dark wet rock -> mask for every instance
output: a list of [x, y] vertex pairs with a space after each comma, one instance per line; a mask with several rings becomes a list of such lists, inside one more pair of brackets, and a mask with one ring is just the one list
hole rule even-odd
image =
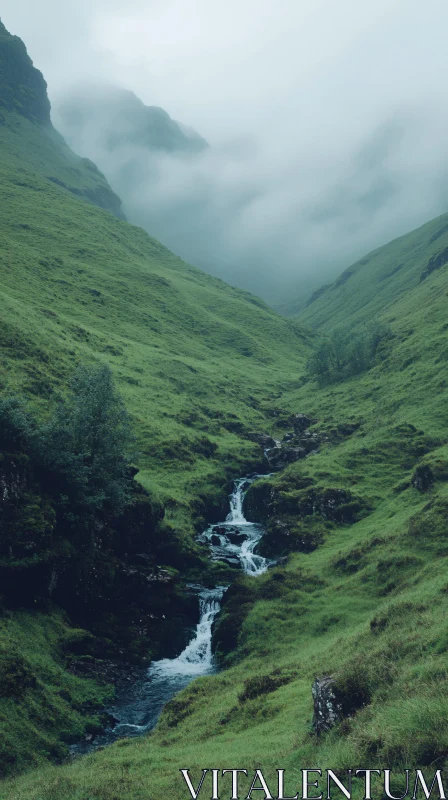
[[213, 529], [212, 528], [214, 534], [223, 535], [225, 535], [227, 531], [226, 527], [224, 526], [214, 526]]
[[363, 498], [353, 494], [348, 490], [336, 488], [324, 488], [314, 486], [311, 478], [295, 476], [294, 481], [289, 491], [285, 491], [285, 487], [271, 482], [267, 479], [255, 482], [248, 491], [244, 500], [244, 511], [247, 519], [256, 522], [264, 522], [275, 517], [280, 519], [286, 515], [303, 518], [318, 515], [329, 521], [340, 523], [353, 523], [358, 519], [361, 512], [368, 510], [369, 506]]
[[221, 545], [221, 541], [220, 536], [216, 534], [212, 534], [210, 538], [210, 541], [211, 545], [215, 546], [219, 546]]
[[274, 518], [268, 521], [266, 532], [261, 541], [258, 550], [264, 557], [274, 558], [280, 554], [287, 558], [286, 553], [294, 552], [311, 553], [324, 541], [324, 529], [322, 524], [301, 520], [296, 517], [286, 518]]
[[219, 560], [233, 567], [240, 568], [241, 564], [240, 560], [237, 556], [225, 555], [220, 555]]
[[364, 499], [354, 495], [348, 490], [336, 488], [326, 488], [315, 487], [299, 492], [296, 501], [298, 514], [303, 517], [311, 516], [317, 514], [330, 521], [341, 523], [354, 523], [359, 517], [360, 512], [368, 509], [368, 505]]
[[278, 469], [282, 469], [289, 464], [293, 463], [303, 458], [307, 455], [306, 449], [302, 447], [294, 447], [286, 446], [281, 444], [273, 448], [271, 448], [265, 451], [266, 458], [271, 468]]
[[116, 685], [134, 681], [142, 677], [142, 668], [130, 665], [126, 662], [107, 659], [103, 659], [87, 656], [80, 656], [71, 659], [67, 664], [67, 668], [69, 672], [79, 677], [85, 677], [92, 678], [101, 683], [106, 683]]
[[336, 689], [335, 679], [330, 676], [325, 676], [320, 678], [316, 678], [312, 686], [312, 692], [314, 708], [314, 712], [312, 724], [317, 737], [328, 731], [338, 723], [343, 718], [342, 705]]
[[262, 448], [265, 449], [270, 447], [274, 447], [276, 443], [274, 438], [268, 434], [264, 433], [251, 433], [250, 436], [251, 440], [256, 442], [261, 445]]
[[240, 545], [244, 542], [247, 537], [245, 533], [244, 533], [237, 530], [233, 531], [228, 531], [226, 535], [227, 538], [230, 543], [236, 545]]
[[243, 623], [256, 599], [256, 588], [245, 584], [237, 578], [225, 593], [222, 601], [221, 612], [214, 622], [212, 629], [212, 649], [221, 663], [225, 662], [226, 658], [231, 659], [237, 647]]
[[289, 421], [293, 428], [295, 433], [300, 433], [304, 431], [317, 421], [302, 413], [297, 413], [292, 415], [289, 419]]
[[411, 485], [419, 491], [421, 492], [425, 492], [429, 490], [433, 484], [435, 479], [431, 467], [428, 465], [419, 465], [415, 470], [411, 480]]
[[243, 504], [243, 508], [246, 519], [255, 522], [263, 522], [268, 519], [271, 514], [274, 513], [275, 504], [278, 492], [277, 488], [267, 480], [259, 480], [251, 486], [244, 498]]

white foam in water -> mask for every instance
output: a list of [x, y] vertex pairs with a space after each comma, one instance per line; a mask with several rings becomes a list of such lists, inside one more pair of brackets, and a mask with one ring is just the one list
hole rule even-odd
[[[142, 679], [128, 688], [110, 710], [117, 719], [119, 724], [97, 737], [92, 744], [81, 743], [72, 748], [73, 753], [85, 753], [99, 746], [108, 744], [122, 736], [137, 736], [149, 731], [155, 726], [163, 708], [172, 697], [184, 688], [196, 677], [212, 674], [216, 668], [212, 651], [212, 625], [220, 609], [222, 597], [227, 586], [210, 589], [196, 587], [199, 591], [200, 619], [192, 639], [183, 651], [177, 658], [154, 661]], [[267, 570], [269, 563], [266, 558], [253, 553], [264, 532], [261, 526], [247, 521], [244, 516], [243, 505], [245, 491], [251, 481], [243, 478], [237, 481], [230, 497], [230, 511], [225, 522], [206, 530], [201, 539], [210, 545], [212, 557], [216, 560], [228, 557], [239, 560], [245, 573], [252, 576], [260, 575]], [[239, 538], [238, 533], [244, 534], [237, 544], [229, 540], [228, 535]], [[218, 537], [219, 545], [212, 544], [212, 537]]]
[[235, 482], [235, 487], [233, 492], [230, 497], [230, 513], [227, 515], [226, 522], [243, 525], [247, 525], [249, 524], [245, 518], [243, 512], [244, 489], [242, 488], [249, 482], [244, 478]]
[[200, 601], [200, 620], [197, 626], [194, 638], [190, 642], [181, 654], [176, 659], [164, 659], [154, 662], [149, 669], [150, 676], [166, 675], [189, 675], [194, 676], [206, 674], [213, 670], [213, 658], [211, 642], [212, 638], [212, 624], [220, 609], [220, 602], [226, 587], [219, 587], [215, 589], [201, 591], [199, 595]]

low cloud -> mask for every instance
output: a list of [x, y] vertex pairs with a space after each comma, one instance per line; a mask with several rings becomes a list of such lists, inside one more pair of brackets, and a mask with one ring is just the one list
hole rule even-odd
[[[355, 0], [302, 0], [230, 0], [224, 5], [204, 0], [144, 0], [129, 0], [126, 6], [113, 0], [80, 0], [74, 5], [45, 0], [37, 8], [30, 0], [3, 0], [3, 22], [26, 40], [31, 54], [48, 79], [55, 121], [76, 149], [97, 162], [121, 196], [129, 217], [186, 259], [227, 280], [261, 294], [271, 303], [282, 303], [332, 277], [365, 252], [447, 210], [447, 157], [445, 96], [447, 4], [441, 0], [377, 0], [361, 4]], [[193, 126], [209, 143], [209, 148], [193, 153], [152, 150], [126, 136], [111, 147], [98, 116], [74, 130], [61, 113], [74, 89], [87, 97], [92, 86], [100, 81], [130, 89], [148, 105], [161, 106], [182, 123]]]

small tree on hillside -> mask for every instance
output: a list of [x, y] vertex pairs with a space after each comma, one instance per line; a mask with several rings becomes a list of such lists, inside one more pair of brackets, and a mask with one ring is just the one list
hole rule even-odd
[[82, 506], [84, 512], [89, 508], [93, 511], [103, 510], [110, 514], [119, 514], [128, 503], [131, 481], [129, 451], [132, 440], [130, 420], [122, 400], [115, 388], [111, 371], [105, 366], [88, 368], [83, 366], [76, 372], [72, 381], [70, 395], [60, 405], [50, 422], [41, 428], [39, 436], [39, 447], [41, 459], [59, 483], [60, 494], [67, 493], [68, 506]]

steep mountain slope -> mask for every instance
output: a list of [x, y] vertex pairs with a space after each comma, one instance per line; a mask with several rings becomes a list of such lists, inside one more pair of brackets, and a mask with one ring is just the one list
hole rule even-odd
[[[221, 504], [229, 476], [253, 468], [260, 455], [251, 432], [265, 430], [290, 443], [291, 410], [305, 413], [309, 419], [295, 418], [297, 446], [310, 436], [313, 452], [275, 475], [254, 483], [247, 497], [248, 514], [266, 524], [265, 552], [288, 559], [264, 576], [239, 580], [229, 593], [213, 638], [224, 672], [194, 682], [168, 705], [156, 730], [148, 738], [122, 740], [103, 751], [64, 766], [40, 769], [0, 785], [0, 797], [10, 800], [91, 800], [137, 800], [187, 796], [179, 768], [191, 768], [196, 786], [204, 767], [263, 769], [275, 796], [277, 767], [287, 769], [287, 792], [293, 796], [298, 787], [300, 767], [315, 765], [340, 770], [360, 768], [446, 767], [448, 748], [447, 725], [448, 641], [445, 620], [447, 610], [448, 418], [446, 399], [447, 321], [446, 219], [442, 218], [380, 250], [312, 303], [301, 319], [328, 331], [336, 325], [361, 326], [375, 317], [391, 325], [390, 347], [368, 372], [320, 388], [305, 374], [304, 361], [314, 342], [299, 325], [282, 320], [258, 300], [184, 264], [141, 231], [93, 206], [47, 177], [50, 158], [56, 178], [67, 164], [58, 148], [48, 149], [48, 130], [5, 109], [1, 174], [2, 210], [0, 228], [2, 287], [1, 354], [2, 388], [29, 395], [42, 415], [63, 392], [76, 362], [110, 363], [138, 427], [142, 480], [164, 497], [169, 513], [191, 544], [192, 521]], [[19, 747], [37, 761], [64, 756], [56, 736], [83, 730], [82, 710], [98, 706], [106, 693], [61, 669], [60, 641], [74, 635], [60, 616], [1, 612], [0, 687], [12, 687], [19, 695], [0, 698], [0, 718], [4, 732], [0, 755], [9, 770]], [[340, 721], [317, 738], [311, 726], [313, 679], [333, 675], [340, 702]], [[226, 777], [222, 796], [230, 795], [230, 776]], [[246, 796], [250, 783], [241, 778], [242, 796]], [[205, 783], [203, 796], [211, 796], [211, 783]]]
[[183, 263], [144, 232], [83, 201], [114, 196], [94, 166], [74, 156], [50, 125], [43, 79], [31, 65], [22, 43], [2, 30], [2, 64], [11, 64], [11, 48], [17, 55], [17, 81], [10, 84], [13, 93], [29, 73], [39, 88], [39, 125], [20, 111], [4, 109], [0, 128], [2, 217], [0, 224], [2, 291], [1, 345], [4, 388], [33, 395], [42, 406], [63, 388], [76, 363], [96, 359], [111, 365], [136, 423], [140, 450], [141, 481], [156, 488], [175, 505], [186, 507], [187, 517], [196, 512], [188, 504], [203, 491], [225, 498], [225, 484], [238, 465], [258, 459], [258, 449], [247, 434], [263, 425], [263, 403], [269, 405], [269, 394], [295, 380], [307, 349], [301, 327], [277, 316], [261, 301]]
[[[27, 54], [25, 46], [19, 38], [10, 34], [0, 20], [0, 145], [4, 167], [8, 162], [8, 172], [17, 171], [16, 181], [25, 170], [29, 169], [73, 194], [110, 211], [120, 218], [124, 218], [120, 200], [112, 191], [105, 178], [91, 161], [80, 158], [70, 151], [61, 137], [53, 128], [50, 118], [50, 105], [43, 76], [33, 65]], [[36, 137], [37, 127], [40, 133]]]
[[[1, 568], [16, 585], [13, 605], [3, 577], [0, 592], [0, 772], [13, 771], [49, 758], [57, 761], [67, 753], [66, 744], [100, 721], [96, 713], [110, 690], [65, 670], [73, 653], [89, 659], [117, 653], [119, 634], [158, 646], [162, 626], [172, 645], [187, 634], [181, 625], [188, 613], [188, 599], [178, 591], [179, 570], [202, 563], [194, 535], [206, 516], [225, 511], [229, 482], [234, 476], [258, 466], [261, 453], [253, 435], [264, 428], [281, 387], [293, 386], [302, 370], [311, 337], [296, 323], [281, 319], [260, 300], [186, 264], [153, 239], [124, 221], [119, 201], [93, 163], [75, 156], [52, 126], [44, 79], [31, 63], [23, 43], [0, 26], [0, 304], [0, 389], [2, 398], [11, 394], [28, 400], [39, 417], [45, 419], [67, 393], [68, 383], [78, 365], [108, 364], [134, 421], [139, 479], [152, 494], [148, 505], [143, 499], [143, 534], [166, 539], [167, 556], [140, 571], [124, 561], [130, 553], [106, 552], [113, 531], [101, 526], [89, 539], [85, 551], [99, 553], [100, 575], [94, 560], [86, 565], [87, 580], [96, 596], [81, 621], [85, 626], [99, 619], [108, 642], [94, 645], [86, 632], [71, 630], [69, 619], [50, 603], [55, 584], [48, 573], [43, 597], [28, 598], [35, 593], [30, 571], [46, 557], [39, 536], [46, 536], [51, 525], [39, 530], [41, 508], [48, 508], [48, 498], [33, 485], [26, 499], [24, 527], [32, 548], [19, 559], [2, 545]], [[30, 454], [1, 452], [2, 503], [18, 489], [5, 480], [4, 466], [21, 464], [23, 482]], [[134, 526], [131, 518], [121, 541], [125, 551]], [[136, 552], [152, 550], [147, 540]], [[163, 529], [156, 525], [165, 506]], [[174, 539], [175, 565], [168, 552]], [[108, 606], [105, 584], [112, 593]], [[98, 599], [104, 604], [98, 617]], [[18, 613], [17, 604], [29, 610]]]
[[[372, 252], [345, 270], [335, 282], [317, 290], [308, 301], [306, 309], [300, 310], [296, 316], [306, 323], [314, 327], [331, 327], [344, 323], [348, 318], [352, 324], [360, 320], [364, 322], [375, 317], [397, 301], [405, 293], [414, 292], [409, 299], [420, 297], [414, 290], [434, 271], [446, 266], [448, 262], [448, 213], [429, 222], [418, 229], [407, 234]], [[294, 314], [294, 308], [290, 306], [289, 312]]]
[[[396, 770], [396, 795], [403, 767], [422, 767], [428, 776], [446, 766], [448, 653], [446, 629], [448, 549], [445, 530], [448, 510], [448, 457], [446, 388], [447, 325], [446, 321], [447, 271], [443, 264], [419, 281], [428, 264], [442, 262], [443, 236], [431, 240], [444, 224], [438, 220], [411, 235], [407, 259], [388, 285], [390, 298], [381, 317], [392, 324], [393, 340], [387, 356], [367, 372], [321, 389], [309, 379], [299, 388], [285, 391], [279, 399], [276, 422], [268, 432], [283, 435], [292, 406], [308, 415], [315, 452], [272, 477], [254, 484], [247, 498], [248, 513], [267, 524], [266, 553], [288, 555], [288, 562], [260, 578], [241, 580], [228, 595], [214, 640], [226, 669], [222, 674], [197, 681], [168, 705], [153, 735], [136, 741], [125, 740], [66, 767], [32, 774], [0, 789], [0, 797], [33, 800], [48, 798], [59, 792], [72, 800], [90, 796], [131, 800], [146, 796], [184, 798], [186, 786], [178, 769], [189, 766], [197, 786], [203, 767], [247, 768], [261, 767], [275, 797], [277, 768], [286, 768], [288, 797], [298, 790], [301, 767], [312, 765], [344, 771], [355, 766]], [[311, 726], [313, 707], [311, 688], [316, 676], [333, 675], [340, 705], [340, 722], [317, 738]], [[344, 321], [348, 325], [364, 320], [354, 290], [347, 304]], [[329, 328], [339, 319], [339, 308], [326, 303]], [[368, 313], [377, 300], [365, 290], [362, 300]], [[246, 797], [250, 782], [241, 777], [240, 797]], [[222, 795], [230, 792], [230, 777], [222, 779]], [[212, 796], [209, 775], [202, 790], [205, 797]], [[376, 283], [365, 264], [365, 282]], [[362, 796], [360, 781], [354, 795]]]

